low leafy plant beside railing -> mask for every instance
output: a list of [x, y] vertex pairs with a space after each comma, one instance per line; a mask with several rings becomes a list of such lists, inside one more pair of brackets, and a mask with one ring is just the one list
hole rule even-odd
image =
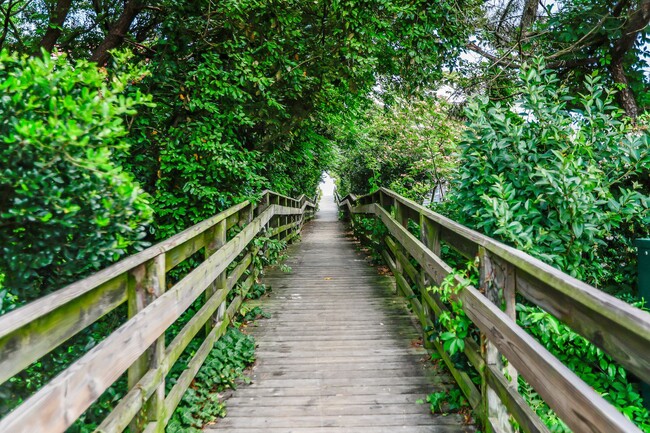
[[427, 395], [426, 400], [429, 403], [431, 412], [435, 414], [445, 414], [466, 411], [469, 409], [469, 405], [460, 388], [456, 387], [445, 391], [435, 392]]
[[[437, 319], [438, 331], [433, 333], [432, 337], [438, 339], [444, 349], [453, 358], [463, 352], [465, 348], [465, 339], [469, 337], [473, 324], [464, 311], [462, 303], [456, 296], [461, 289], [469, 285], [477, 285], [477, 265], [473, 262], [469, 262], [464, 270], [450, 273], [438, 287], [428, 289], [439, 295], [442, 302], [448, 305], [450, 309], [441, 313]], [[456, 277], [460, 277], [464, 284], [457, 284]]]
[[249, 381], [244, 372], [255, 360], [255, 341], [252, 337], [243, 333], [238, 328], [229, 328], [225, 335], [217, 341], [206, 361], [197, 374], [192, 386], [186, 392], [166, 428], [166, 432], [173, 433], [202, 432], [202, 427], [218, 418], [226, 415], [225, 403], [221, 401], [219, 393], [228, 389], [236, 389], [238, 380]]
[[257, 269], [261, 272], [265, 266], [269, 266], [277, 264], [286, 258], [283, 253], [286, 248], [287, 244], [285, 241], [274, 239], [267, 236], [260, 236], [252, 241], [253, 247], [257, 249], [258, 253], [252, 258]]
[[[548, 313], [538, 307], [517, 302], [518, 324], [534, 337], [556, 357], [636, 424], [643, 431], [650, 432], [650, 412], [644, 407], [637, 383], [630, 379], [625, 369], [617, 364], [601, 350]], [[464, 270], [453, 272], [446, 277], [440, 286], [428, 289], [436, 293], [450, 309], [440, 314], [433, 329], [429, 329], [432, 339], [436, 339], [455, 362], [457, 368], [462, 368], [468, 364], [459, 361], [465, 348], [465, 339], [470, 336], [473, 325], [463, 310], [462, 302], [454, 296], [464, 287], [470, 284], [477, 286], [477, 268], [475, 262], [469, 262]], [[519, 391], [553, 433], [571, 433], [566, 425], [525, 381], [519, 376]], [[456, 406], [455, 389], [448, 391], [430, 394], [427, 398], [433, 413], [440, 412], [443, 404], [447, 404], [446, 411]], [[630, 301], [631, 305], [641, 308], [644, 302]], [[468, 373], [477, 373], [472, 369], [466, 369]], [[463, 283], [457, 284], [458, 276]]]
[[[242, 304], [238, 317], [233, 320], [234, 327], [229, 328], [225, 335], [218, 340], [197, 375], [193, 383], [181, 400], [166, 429], [167, 433], [188, 432], [201, 432], [202, 427], [226, 415], [226, 407], [220, 393], [228, 389], [236, 389], [238, 381], [249, 382], [244, 372], [255, 360], [255, 342], [252, 336], [246, 335], [239, 329], [239, 325], [270, 316], [258, 306], [250, 307], [246, 304]], [[286, 242], [262, 235], [252, 241], [252, 246], [257, 252], [253, 258], [254, 267], [260, 275], [265, 267], [279, 264], [285, 257]], [[246, 294], [246, 300], [258, 299], [271, 290], [264, 284], [255, 282]]]
[[[518, 323], [548, 349], [556, 357], [636, 424], [643, 431], [650, 432], [650, 413], [643, 405], [643, 400], [638, 390], [638, 385], [631, 380], [624, 368], [617, 365], [609, 356], [548, 313], [536, 307], [518, 303], [517, 307], [518, 315]], [[552, 413], [548, 407], [527, 384], [521, 383], [520, 391], [537, 413], [554, 432], [570, 432], [567, 426]], [[634, 306], [641, 307], [642, 303], [635, 301]]]
[[371, 248], [369, 252], [374, 262], [382, 262], [381, 250], [383, 249], [382, 241], [388, 232], [384, 224], [376, 218], [371, 218], [360, 215], [353, 215], [354, 220], [354, 224], [352, 224], [353, 233], [356, 238], [362, 240], [368, 240]]

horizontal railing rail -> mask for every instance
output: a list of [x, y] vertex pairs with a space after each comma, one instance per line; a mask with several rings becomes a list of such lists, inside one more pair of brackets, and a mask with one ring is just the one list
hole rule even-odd
[[[121, 432], [130, 424], [133, 430], [152, 432], [162, 431], [214, 344], [224, 333], [258, 274], [253, 259], [258, 252], [250, 241], [262, 234], [288, 241], [299, 234], [304, 222], [312, 218], [316, 209], [316, 202], [303, 195], [296, 199], [265, 190], [258, 204], [245, 201], [139, 253], [126, 258], [87, 278], [72, 284], [0, 317], [0, 385], [5, 382], [107, 314], [126, 303], [129, 314], [123, 324], [0, 421], [0, 432], [64, 432], [108, 388], [126, 372], [128, 376], [128, 392], [98, 428], [99, 432]], [[170, 391], [165, 397], [165, 377], [188, 345], [202, 331], [206, 337]], [[204, 261], [168, 289], [166, 273], [202, 250]], [[165, 344], [165, 333], [201, 295], [206, 301], [169, 344]], [[237, 285], [240, 290], [227, 305], [228, 296]], [[228, 238], [229, 229], [239, 226], [239, 231]]]
[[[467, 258], [479, 260], [480, 283], [477, 289], [454, 276], [463, 310], [481, 332], [481, 342], [468, 337], [463, 352], [483, 379], [479, 390], [467, 374], [456, 367], [437, 341], [432, 342], [440, 353], [471, 404], [481, 415], [488, 431], [512, 431], [508, 419], [510, 414], [525, 432], [549, 432], [547, 428], [517, 391], [517, 374], [521, 375], [574, 432], [631, 433], [640, 431], [636, 426], [521, 328], [516, 322], [514, 297], [517, 293], [549, 313], [594, 344], [643, 381], [650, 382], [650, 314], [632, 306], [566, 274], [527, 254], [465, 227], [385, 188], [361, 197], [350, 195], [337, 198], [340, 210], [346, 218], [354, 214], [369, 214], [381, 220], [388, 230], [382, 255], [395, 276], [397, 287], [408, 298], [425, 331], [432, 328], [436, 318], [448, 308], [434, 291], [427, 290], [428, 286], [438, 286], [454, 270], [441, 259], [441, 242]], [[419, 227], [419, 236], [414, 236], [409, 229], [409, 220]], [[507, 367], [502, 364], [502, 355], [509, 362]], [[418, 289], [420, 296], [416, 296], [413, 287]]]

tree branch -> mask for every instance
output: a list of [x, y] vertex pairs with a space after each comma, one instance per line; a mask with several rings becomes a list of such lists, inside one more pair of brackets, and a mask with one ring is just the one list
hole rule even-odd
[[51, 52], [62, 32], [61, 28], [66, 19], [73, 0], [59, 0], [56, 5], [55, 9], [51, 13], [47, 30], [42, 39], [39, 45], [48, 52]]
[[631, 13], [627, 22], [623, 30], [621, 38], [616, 41], [612, 55], [613, 59], [617, 59], [621, 57], [633, 47], [639, 33], [645, 29], [650, 22], [650, 0], [644, 0], [639, 6], [639, 8]]
[[474, 43], [469, 42], [466, 46], [466, 48], [472, 51], [477, 53], [491, 61], [496, 65], [498, 65], [509, 68], [520, 68], [520, 63], [513, 61], [506, 61], [505, 56], [499, 57], [485, 50]]
[[593, 65], [598, 63], [600, 59], [599, 57], [586, 57], [588, 58], [583, 58], [566, 60], [562, 60], [549, 63], [545, 66], [549, 69], [569, 69], [578, 67], [585, 66]]
[[109, 50], [116, 48], [121, 45], [133, 22], [136, 17], [146, 6], [142, 0], [129, 0], [125, 5], [123, 10], [116, 23], [112, 26], [104, 39], [92, 54], [90, 60], [101, 66], [105, 65], [108, 61], [110, 57]]

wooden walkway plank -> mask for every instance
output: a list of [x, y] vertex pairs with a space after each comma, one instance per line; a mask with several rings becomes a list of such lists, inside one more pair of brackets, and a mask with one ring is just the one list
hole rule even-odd
[[417, 404], [428, 394], [455, 386], [452, 377], [439, 371], [429, 362], [427, 352], [420, 347], [413, 317], [407, 310], [405, 300], [394, 295], [394, 284], [391, 278], [379, 275], [368, 263], [337, 218], [338, 211], [332, 197], [323, 197], [320, 210], [314, 221], [303, 228], [301, 243], [290, 246], [287, 263], [292, 272], [270, 271], [263, 281], [272, 288], [271, 296], [260, 304], [271, 316], [248, 329], [257, 341], [257, 361], [251, 372], [252, 383], [239, 388], [227, 402], [228, 416], [205, 428], [206, 432], [249, 433], [316, 433], [394, 433], [462, 433], [475, 431], [474, 426], [466, 424], [460, 415], [433, 416], [427, 403]]

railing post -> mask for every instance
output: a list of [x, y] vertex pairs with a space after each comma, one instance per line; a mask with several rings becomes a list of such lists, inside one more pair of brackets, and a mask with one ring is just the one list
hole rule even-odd
[[[215, 225], [204, 233], [205, 239], [205, 252], [204, 256], [206, 260], [227, 242], [227, 219], [224, 219]], [[205, 292], [205, 301], [209, 300], [217, 291], [227, 289], [227, 272], [224, 270], [215, 280], [213, 283], [208, 286]], [[225, 300], [218, 308], [214, 316], [205, 323], [205, 335], [207, 336], [217, 322], [221, 321], [224, 316], [226, 308]]]
[[255, 207], [252, 211], [254, 217], [259, 216], [265, 209], [269, 207], [270, 203], [270, 193], [267, 191], [262, 197], [259, 204]]
[[395, 200], [395, 219], [404, 227], [408, 229], [408, 220], [406, 212], [402, 203], [397, 200]]
[[[279, 227], [280, 223], [280, 216], [278, 215], [274, 215], [269, 223], [269, 230], [271, 231], [275, 228]], [[281, 197], [277, 195], [275, 195], [272, 200], [272, 203], [278, 206], [281, 206]], [[271, 236], [271, 238], [274, 238], [279, 239], [279, 235], [275, 235], [277, 236]]]
[[[292, 215], [285, 215], [283, 219], [281, 226], [283, 226], [289, 223], [292, 217]], [[292, 202], [289, 198], [285, 198], [285, 207], [293, 207], [291, 202]], [[281, 239], [285, 239], [286, 238], [288, 234], [288, 230], [285, 230]]]
[[[431, 251], [438, 256], [440, 256], [441, 245], [440, 244], [440, 233], [439, 226], [433, 222], [422, 213], [419, 214], [420, 238], [421, 242]], [[434, 314], [429, 304], [423, 294], [421, 297], [421, 302], [423, 309], [423, 317], [425, 318], [425, 322], [429, 321], [435, 323]], [[422, 286], [422, 290], [426, 291], [429, 286], [431, 286], [431, 279], [425, 270], [425, 269], [420, 270]], [[424, 332], [423, 341], [424, 347], [431, 350], [434, 346], [426, 332]], [[427, 324], [423, 322], [423, 329]]]
[[[128, 297], [128, 317], [131, 318], [164, 293], [166, 281], [165, 276], [165, 255], [161, 254], [129, 272]], [[165, 349], [165, 338], [164, 333], [128, 370], [127, 376], [128, 388], [132, 389], [148, 370], [158, 368], [163, 360]], [[142, 432], [149, 422], [162, 420], [164, 416], [165, 382], [163, 378], [161, 385], [154, 392], [138, 415], [136, 415], [130, 425], [131, 432]], [[156, 430], [162, 432], [165, 428], [160, 422]]]
[[382, 191], [380, 191], [380, 206], [390, 213], [390, 207], [391, 207], [393, 203], [393, 199], [388, 195]]
[[[400, 202], [396, 200], [395, 203], [395, 219], [404, 227], [408, 229], [408, 219], [404, 207]], [[403, 276], [404, 268], [400, 260], [396, 257], [395, 263], [396, 265], [396, 271]], [[398, 251], [404, 252], [408, 258], [408, 255], [400, 243], [396, 241], [396, 247]], [[399, 289], [397, 292], [399, 293]]]
[[[501, 401], [497, 393], [491, 388], [487, 382], [487, 375], [490, 373], [484, 370], [482, 384], [482, 400], [484, 408], [485, 422], [485, 427], [487, 432], [504, 433], [513, 433], [513, 429], [510, 423], [508, 411]], [[503, 300], [503, 296], [499, 294], [499, 290], [494, 281], [494, 271], [493, 264], [487, 251], [484, 247], [479, 247], [479, 253], [480, 267], [479, 271], [480, 279], [480, 288], [488, 299], [496, 305], [500, 307]], [[491, 369], [500, 375], [504, 367], [502, 362], [501, 355], [495, 345], [483, 334], [481, 336], [481, 350], [485, 363], [485, 369]]]

